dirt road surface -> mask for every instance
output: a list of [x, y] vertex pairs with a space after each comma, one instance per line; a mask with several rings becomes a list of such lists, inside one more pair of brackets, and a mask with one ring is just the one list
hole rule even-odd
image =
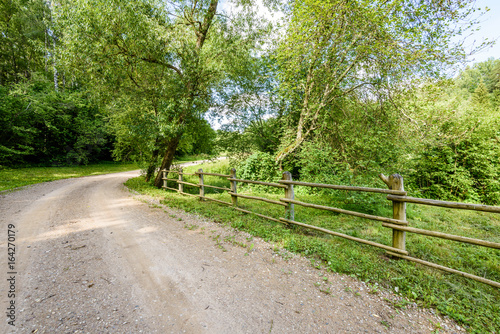
[[[270, 244], [246, 234], [196, 216], [152, 203], [151, 199], [131, 193], [122, 185], [128, 178], [136, 176], [137, 172], [120, 173], [64, 180], [35, 185], [13, 192], [0, 194], [0, 221], [2, 228], [0, 236], [1, 300], [4, 318], [0, 326], [0, 333], [310, 333], [429, 333], [441, 327], [443, 332], [463, 332], [461, 328], [448, 319], [437, 317], [432, 310], [422, 310], [410, 305], [405, 309], [395, 309], [388, 300], [398, 301], [398, 297], [382, 289], [375, 293], [363, 283], [348, 277], [313, 268], [308, 260], [285, 252]], [[15, 246], [15, 254], [8, 255], [10, 246]], [[12, 242], [8, 245], [9, 232]]]

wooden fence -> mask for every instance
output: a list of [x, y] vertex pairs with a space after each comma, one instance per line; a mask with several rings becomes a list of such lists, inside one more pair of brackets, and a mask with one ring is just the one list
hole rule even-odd
[[[276, 183], [239, 179], [235, 176], [237, 171], [233, 168], [230, 175], [204, 172], [201, 168], [195, 173], [184, 173], [182, 168], [178, 170], [163, 170], [163, 188], [176, 191], [181, 194], [197, 197], [201, 200], [207, 200], [230, 206], [235, 210], [254, 215], [276, 222], [288, 225], [292, 224], [315, 230], [361, 243], [384, 249], [389, 255], [466, 277], [495, 287], [500, 288], [500, 283], [481, 277], [409, 256], [406, 246], [406, 233], [412, 233], [462, 242], [491, 248], [500, 249], [500, 243], [465, 237], [410, 227], [406, 217], [406, 202], [412, 203], [450, 208], [500, 213], [500, 207], [452, 202], [434, 200], [412, 197], [408, 197], [403, 184], [403, 178], [398, 174], [394, 174], [388, 177], [382, 174], [379, 175], [383, 182], [387, 185], [389, 189], [372, 188], [313, 183], [293, 181], [290, 172], [284, 172], [281, 180]], [[387, 199], [392, 201], [393, 209], [393, 217], [389, 218], [326, 206], [297, 201], [294, 197], [294, 186], [303, 186], [361, 192], [369, 192], [387, 194]], [[382, 226], [392, 230], [392, 246], [382, 244], [359, 238], [311, 225], [295, 221], [294, 205], [335, 212], [382, 222]], [[237, 183], [248, 183], [280, 188], [284, 190], [284, 197], [278, 201], [260, 197], [244, 195], [237, 192]], [[284, 217], [275, 218], [250, 211], [238, 207], [238, 197], [248, 199], [262, 201], [284, 207]], [[231, 195], [231, 202], [226, 202], [205, 196], [205, 188], [213, 188], [226, 191]], [[230, 188], [213, 186], [204, 183], [204, 175], [216, 176], [227, 179], [230, 183]], [[177, 182], [179, 188], [172, 188], [167, 186], [167, 173], [178, 173], [178, 179], [168, 179]], [[183, 181], [183, 175], [199, 175], [199, 180], [198, 184]], [[199, 195], [195, 195], [184, 192], [184, 185], [199, 188]]]

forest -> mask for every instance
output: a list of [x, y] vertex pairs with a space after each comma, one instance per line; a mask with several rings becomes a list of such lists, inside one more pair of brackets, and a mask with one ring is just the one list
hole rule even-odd
[[[184, 0], [174, 1], [140, 0], [76, 0], [70, 1], [10, 0], [0, 2], [0, 167], [77, 165], [110, 160], [139, 162], [147, 181], [161, 187], [161, 169], [169, 168], [175, 157], [192, 154], [227, 155], [247, 177], [262, 180], [279, 179], [282, 171], [290, 171], [295, 179], [323, 183], [371, 185], [379, 173], [404, 175], [406, 189], [423, 197], [498, 205], [500, 201], [500, 123], [500, 58], [465, 66], [468, 54], [486, 47], [487, 43], [477, 45], [475, 50], [466, 49], [456, 36], [464, 36], [478, 24], [482, 11], [473, 1], [393, 0], [266, 1], [259, 7], [252, 1]], [[261, 14], [263, 5], [274, 17]]]

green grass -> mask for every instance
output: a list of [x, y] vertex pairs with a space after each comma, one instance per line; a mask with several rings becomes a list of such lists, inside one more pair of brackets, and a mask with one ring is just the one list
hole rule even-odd
[[[400, 294], [421, 306], [435, 308], [441, 313], [454, 319], [474, 333], [500, 333], [500, 290], [478, 282], [406, 261], [389, 258], [383, 250], [296, 226], [290, 227], [232, 210], [230, 207], [211, 202], [204, 202], [169, 191], [158, 190], [137, 178], [128, 181], [127, 186], [140, 192], [162, 199], [164, 204], [198, 214], [249, 232], [275, 244], [277, 249], [284, 249], [307, 256], [315, 264], [336, 272], [348, 274], [363, 280], [393, 289], [397, 287]], [[500, 283], [500, 250], [493, 249], [407, 233], [407, 249], [411, 256], [491, 279]], [[409, 204], [406, 209], [410, 226], [496, 242], [500, 242], [500, 215]], [[295, 220], [387, 245], [391, 245], [392, 231], [381, 226], [378, 222], [295, 205]], [[393, 205], [382, 195], [365, 194], [358, 196], [345, 192], [324, 192], [317, 194], [308, 193], [307, 189], [295, 187], [296, 199], [306, 202], [337, 207], [391, 217]], [[245, 209], [273, 217], [284, 217], [284, 207], [258, 201], [238, 198], [238, 205]], [[229, 174], [228, 160], [185, 168], [189, 174], [200, 168], [207, 172]], [[273, 199], [284, 197], [280, 191], [269, 194], [267, 187], [241, 187], [238, 183], [238, 192]], [[204, 183], [229, 188], [229, 182], [220, 177], [204, 176]], [[205, 188], [207, 196], [230, 202], [230, 196], [222, 191]], [[198, 176], [184, 176], [187, 182], [198, 183]], [[197, 188], [183, 186], [186, 192], [197, 193]], [[169, 181], [169, 186], [176, 187], [175, 183]]]
[[173, 164], [196, 161], [201, 160], [207, 160], [213, 157], [207, 154], [198, 154], [196, 155], [187, 155], [175, 158]]
[[135, 163], [130, 163], [102, 162], [104, 163], [95, 164], [84, 166], [58, 167], [41, 167], [19, 168], [0, 168], [0, 191], [9, 190], [28, 185], [62, 179], [79, 177], [92, 175], [96, 175], [133, 170], [140, 168]]

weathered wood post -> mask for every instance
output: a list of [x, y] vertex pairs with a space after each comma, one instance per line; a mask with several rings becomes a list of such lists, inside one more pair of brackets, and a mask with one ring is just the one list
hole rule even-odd
[[[294, 204], [289, 202], [287, 202], [287, 206], [285, 208], [285, 217], [290, 220], [294, 220]], [[286, 183], [287, 187], [285, 190], [285, 198], [294, 200], [294, 191], [293, 184], [287, 184]], [[287, 171], [282, 173], [282, 180], [291, 181], [292, 181], [292, 176], [290, 172]]]
[[[178, 180], [182, 182], [183, 182], [183, 168], [180, 168], [178, 176]], [[183, 193], [183, 185], [182, 183], [178, 183], [178, 188], [179, 193]]]
[[162, 171], [163, 175], [163, 188], [166, 189], [167, 185], [167, 174], [166, 170], [164, 170]]
[[[237, 192], [237, 182], [235, 181], [230, 181], [231, 183], [231, 192], [236, 194]], [[232, 206], [237, 206], [237, 196], [233, 195], [231, 195]], [[231, 174], [231, 179], [236, 179], [236, 170], [237, 169], [233, 168], [231, 170], [230, 176]]]
[[203, 170], [201, 169], [199, 169], [198, 172], [199, 177], [199, 181], [200, 189], [199, 188], [200, 201], [202, 201], [205, 199], [202, 197], [205, 197], [204, 186]]
[[[397, 190], [404, 191], [403, 177], [398, 174], [393, 174], [388, 177], [380, 173], [379, 176], [382, 180], [391, 190]], [[393, 200], [393, 218], [399, 220], [406, 221], [406, 203]], [[398, 249], [405, 250], [406, 232], [393, 229], [393, 247]]]

